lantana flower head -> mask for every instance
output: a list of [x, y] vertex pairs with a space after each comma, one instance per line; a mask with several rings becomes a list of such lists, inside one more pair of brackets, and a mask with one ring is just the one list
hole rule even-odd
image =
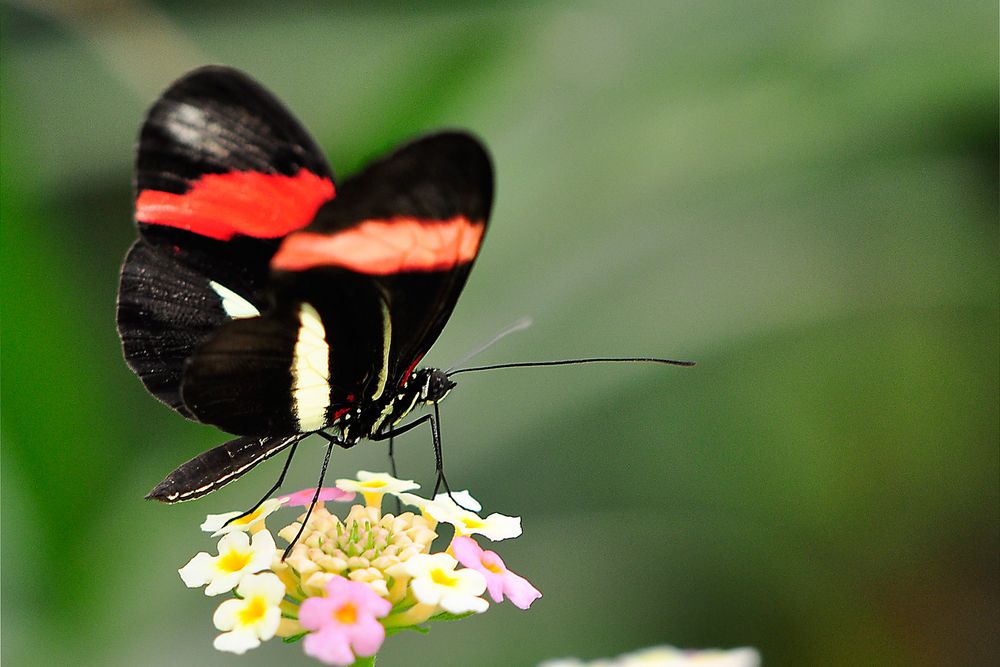
[[[389, 598], [389, 577], [386, 573], [389, 568], [419, 553], [427, 553], [437, 535], [426, 519], [407, 512], [397, 517], [390, 514], [382, 515], [376, 507], [354, 505], [343, 522], [324, 508], [316, 507], [303, 534], [284, 563], [278, 566], [279, 573], [287, 566], [298, 580], [298, 584], [307, 595], [322, 595], [328, 581], [336, 575], [369, 584], [378, 594]], [[293, 539], [301, 524], [296, 522], [279, 531], [279, 536], [287, 540]]]
[[[264, 517], [280, 507], [310, 504], [316, 489], [308, 489], [273, 500], [244, 525], [253, 535], [235, 529], [221, 537], [218, 557], [201, 552], [179, 571], [187, 586], [207, 585], [206, 594], [219, 594], [236, 588], [235, 599], [225, 601], [216, 612], [216, 626], [225, 632], [216, 639], [217, 649], [242, 653], [274, 635], [291, 642], [302, 638], [306, 654], [332, 665], [367, 664], [389, 633], [408, 628], [424, 630], [426, 623], [456, 619], [487, 610], [487, 573], [498, 580], [490, 585], [494, 601], [507, 598], [524, 608], [540, 595], [528, 582], [507, 570], [497, 555], [481, 550], [463, 531], [471, 528], [500, 540], [520, 533], [520, 519], [493, 514], [484, 519], [468, 508], [481, 506], [466, 490], [428, 500], [407, 493], [419, 486], [385, 474], [360, 471], [356, 480], [338, 480], [338, 489], [320, 489], [320, 500], [344, 499], [344, 494], [362, 493], [367, 503], [353, 505], [342, 518], [322, 502], [276, 532], [284, 541], [296, 540], [286, 559], [264, 524]], [[455, 525], [457, 551], [433, 552], [438, 516]], [[422, 515], [381, 513], [381, 498], [390, 492], [422, 508]], [[228, 513], [206, 523], [218, 530], [226, 519], [238, 513]]]

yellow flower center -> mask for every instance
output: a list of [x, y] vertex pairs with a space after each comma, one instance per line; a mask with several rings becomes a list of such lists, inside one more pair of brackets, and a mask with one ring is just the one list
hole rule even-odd
[[348, 602], [334, 611], [334, 617], [337, 622], [344, 625], [351, 625], [357, 622], [357, 610], [354, 604], [350, 602]]
[[498, 574], [503, 574], [503, 569], [499, 565], [492, 561], [487, 562], [484, 558], [481, 563], [486, 569], [493, 573]]
[[217, 563], [218, 569], [227, 572], [237, 572], [242, 570], [250, 563], [252, 556], [252, 552], [241, 552], [233, 550], [228, 552], [220, 557]]
[[362, 486], [366, 488], [375, 489], [382, 488], [388, 485], [387, 481], [377, 480], [370, 480], [362, 483]]
[[450, 575], [448, 572], [440, 568], [436, 568], [431, 571], [430, 575], [433, 582], [438, 585], [453, 587], [457, 584], [458, 578]]
[[261, 508], [258, 508], [249, 514], [233, 521], [228, 525], [244, 525], [248, 524], [260, 516]]
[[246, 626], [255, 624], [262, 620], [267, 610], [267, 605], [261, 596], [256, 596], [251, 598], [247, 599], [246, 604], [239, 614], [240, 624]]
[[461, 520], [465, 527], [473, 529], [482, 527], [486, 523], [477, 517], [473, 516], [464, 516]]

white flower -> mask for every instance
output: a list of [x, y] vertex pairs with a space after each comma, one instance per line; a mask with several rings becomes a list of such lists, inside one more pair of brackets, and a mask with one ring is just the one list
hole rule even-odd
[[225, 526], [227, 520], [242, 514], [237, 511], [214, 515], [208, 515], [204, 523], [200, 526], [203, 531], [212, 533], [213, 537], [239, 531], [245, 531], [262, 522], [264, 518], [280, 507], [283, 503], [287, 502], [287, 498], [283, 497], [268, 500], [263, 503], [255, 510], [246, 516], [236, 520]]
[[336, 486], [342, 490], [347, 491], [364, 493], [376, 493], [380, 494], [389, 493], [396, 494], [418, 489], [420, 485], [410, 480], [400, 480], [386, 473], [374, 473], [366, 471], [358, 471], [357, 480], [347, 479], [336, 479]]
[[183, 581], [188, 587], [193, 588], [208, 584], [205, 590], [206, 595], [215, 595], [229, 591], [238, 585], [245, 576], [266, 569], [270, 566], [276, 550], [274, 539], [268, 531], [262, 530], [254, 535], [252, 542], [246, 533], [237, 532], [224, 535], [218, 544], [218, 556], [212, 556], [206, 552], [202, 552], [193, 557], [186, 565], [178, 570]]
[[519, 536], [522, 532], [520, 517], [513, 517], [495, 513], [483, 518], [476, 513], [459, 507], [446, 498], [447, 503], [436, 499], [427, 503], [421, 508], [422, 512], [439, 522], [449, 523], [455, 527], [455, 534], [465, 536], [480, 534], [493, 541], [499, 541]]
[[401, 501], [405, 504], [418, 507], [422, 514], [426, 514], [425, 508], [430, 504], [436, 502], [414, 494], [402, 492], [393, 494]]
[[482, 510], [481, 504], [472, 496], [468, 490], [461, 490], [459, 491], [451, 492], [450, 497], [447, 492], [436, 494], [433, 500], [436, 502], [451, 505], [457, 505], [467, 510], [478, 512]]
[[217, 650], [242, 654], [274, 636], [278, 628], [281, 618], [280, 603], [285, 595], [285, 586], [273, 572], [245, 576], [236, 591], [242, 599], [225, 600], [216, 611], [212, 619], [216, 628], [223, 631], [212, 643]]
[[360, 493], [364, 496], [367, 506], [380, 509], [383, 495], [387, 493], [396, 494], [418, 489], [420, 485], [410, 480], [400, 480], [386, 473], [373, 473], [365, 471], [358, 471], [358, 480], [346, 479], [336, 479], [336, 486], [343, 491]]
[[445, 553], [417, 554], [398, 566], [411, 577], [410, 587], [417, 600], [424, 604], [435, 605], [452, 614], [461, 614], [469, 612], [481, 613], [488, 608], [488, 602], [480, 597], [486, 590], [486, 580], [481, 573], [470, 569], [455, 570], [458, 563], [453, 557]]

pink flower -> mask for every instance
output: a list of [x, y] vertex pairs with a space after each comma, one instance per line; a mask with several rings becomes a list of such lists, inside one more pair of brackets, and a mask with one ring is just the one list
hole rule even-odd
[[478, 571], [485, 576], [489, 593], [493, 600], [498, 603], [503, 601], [505, 595], [518, 608], [527, 609], [535, 599], [541, 597], [541, 593], [524, 578], [508, 570], [499, 555], [491, 551], [484, 551], [471, 537], [459, 536], [453, 539], [451, 547], [456, 559], [464, 566]]
[[[297, 492], [279, 497], [278, 500], [285, 501], [288, 506], [309, 506], [311, 503], [316, 490], [315, 488], [308, 488]], [[320, 490], [318, 502], [322, 502], [331, 500], [336, 501], [349, 501], [354, 499], [355, 494], [351, 492], [347, 492], [335, 487], [325, 487]]]
[[306, 654], [328, 664], [337, 665], [351, 665], [359, 657], [373, 656], [378, 650], [385, 639], [385, 628], [375, 619], [388, 615], [392, 606], [389, 601], [381, 597], [367, 584], [336, 576], [325, 585], [326, 597], [310, 597], [302, 602], [299, 613], [299, 621], [305, 629], [313, 631], [304, 638], [304, 649]]

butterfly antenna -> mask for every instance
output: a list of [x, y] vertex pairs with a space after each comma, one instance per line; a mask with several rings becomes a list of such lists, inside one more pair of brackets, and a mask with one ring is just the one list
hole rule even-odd
[[528, 315], [520, 318], [503, 329], [488, 341], [479, 345], [452, 366], [446, 373], [450, 374], [455, 367], [462, 365], [491, 347], [510, 334], [529, 328], [533, 323], [533, 321]]
[[463, 373], [512, 368], [576, 365], [599, 363], [654, 363], [687, 367], [694, 366], [696, 362], [663, 358], [643, 357], [593, 357], [562, 360], [536, 361], [507, 363], [465, 368], [447, 372], [448, 377]]

